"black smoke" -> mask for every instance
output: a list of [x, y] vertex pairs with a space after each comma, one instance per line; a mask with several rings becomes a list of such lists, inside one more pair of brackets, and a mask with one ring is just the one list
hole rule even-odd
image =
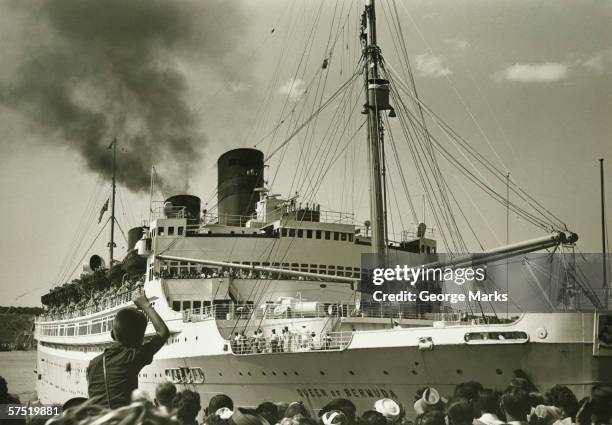
[[161, 174], [158, 184], [169, 191], [185, 189], [194, 167], [200, 163], [206, 142], [204, 118], [188, 103], [189, 85], [180, 65], [192, 59], [206, 64], [208, 73], [233, 77], [227, 66], [230, 57], [240, 42], [245, 21], [239, 0], [204, 0], [34, 0], [6, 2], [2, 7], [12, 8], [25, 17], [24, 24], [31, 26], [30, 41], [17, 45], [19, 62], [14, 71], [0, 80], [0, 101], [5, 107], [23, 114], [41, 134], [50, 134], [47, 143], [59, 143], [77, 151], [89, 169], [106, 177], [110, 175], [112, 156], [108, 147], [115, 136], [118, 140], [118, 181], [134, 192], [148, 190], [151, 165], [156, 164]]

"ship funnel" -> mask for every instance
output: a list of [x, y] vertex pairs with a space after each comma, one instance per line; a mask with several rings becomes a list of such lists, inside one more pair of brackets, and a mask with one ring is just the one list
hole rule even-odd
[[241, 148], [229, 151], [220, 156], [217, 163], [218, 167], [218, 209], [219, 223], [234, 226], [245, 226], [249, 216], [255, 213], [258, 196], [256, 188], [263, 186], [264, 168], [264, 154], [257, 149]]
[[164, 203], [164, 213], [167, 218], [187, 218], [188, 224], [199, 224], [200, 212], [201, 201], [199, 197], [193, 195], [183, 194], [179, 194], [167, 198]]
[[92, 271], [96, 271], [98, 269], [103, 268], [105, 267], [105, 263], [103, 259], [99, 256], [94, 254], [90, 258], [89, 262], [89, 266]]

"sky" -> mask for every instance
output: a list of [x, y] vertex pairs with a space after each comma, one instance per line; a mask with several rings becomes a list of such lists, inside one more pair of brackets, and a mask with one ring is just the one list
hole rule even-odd
[[[98, 224], [98, 213], [110, 191], [110, 142], [117, 137], [119, 194], [117, 215], [122, 233], [148, 219], [151, 166], [156, 169], [155, 201], [182, 191], [197, 194], [212, 208], [215, 202], [216, 158], [227, 149], [255, 146], [270, 155], [315, 110], [314, 105], [330, 97], [357, 69], [359, 17], [363, 3], [351, 0], [214, 0], [173, 2], [147, 1], [39, 0], [28, 2], [10, 0], [0, 3], [0, 165], [2, 242], [0, 248], [2, 305], [37, 305], [44, 291], [77, 275], [83, 260], [93, 253], [106, 254], [107, 229]], [[389, 20], [396, 12], [420, 99], [474, 147], [580, 236], [579, 247], [583, 253], [601, 250], [598, 158], [612, 159], [612, 1], [455, 0], [379, 0], [378, 5], [379, 43], [387, 63], [404, 77], [405, 63], [396, 48], [400, 36]], [[325, 208], [354, 212], [359, 223], [367, 219], [365, 148], [357, 80], [354, 91], [334, 102], [318, 117], [267, 162], [266, 179], [272, 192], [289, 195], [299, 190], [305, 201], [318, 202]], [[480, 244], [490, 248], [506, 242], [505, 209], [484, 196], [441, 159], [440, 166], [466, 217], [458, 219], [463, 232], [469, 223], [481, 234]], [[423, 191], [405, 143], [398, 141], [398, 156], [420, 222], [423, 218]], [[388, 170], [397, 212], [391, 214], [393, 234], [413, 226], [397, 168]], [[544, 234], [512, 214], [509, 239], [514, 242]], [[606, 163], [608, 199], [612, 199], [612, 166]], [[436, 231], [431, 205], [425, 207], [425, 221]], [[402, 139], [398, 121], [390, 124], [394, 139]], [[336, 132], [341, 118], [348, 121], [342, 140]], [[480, 245], [466, 232], [469, 247], [476, 249]], [[446, 141], [430, 122], [431, 132]], [[120, 237], [118, 250], [124, 253], [125, 243]]]

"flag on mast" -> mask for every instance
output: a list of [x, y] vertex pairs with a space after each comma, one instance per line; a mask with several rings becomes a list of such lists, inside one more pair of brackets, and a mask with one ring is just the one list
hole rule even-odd
[[99, 215], [98, 224], [100, 223], [104, 214], [108, 209], [109, 204], [109, 200], [107, 197], [107, 199], [100, 211]]

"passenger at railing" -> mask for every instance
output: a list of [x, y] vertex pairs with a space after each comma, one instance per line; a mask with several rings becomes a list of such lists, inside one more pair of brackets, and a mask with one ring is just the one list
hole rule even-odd
[[282, 351], [284, 352], [288, 352], [290, 351], [291, 337], [288, 330], [288, 327], [286, 327], [282, 329], [281, 341], [282, 347]]
[[262, 329], [258, 329], [255, 333], [255, 342], [256, 352], [258, 353], [262, 353], [265, 351], [266, 347], [266, 343], [265, 338], [263, 334], [263, 330]]
[[276, 333], [276, 329], [272, 329], [271, 334], [270, 340], [271, 350], [272, 353], [282, 352], [282, 344], [278, 334]]
[[314, 342], [316, 334], [314, 333], [316, 332], [312, 332], [308, 335], [306, 343], [307, 345], [307, 349], [312, 350], [316, 349], [315, 348], [315, 342]]

